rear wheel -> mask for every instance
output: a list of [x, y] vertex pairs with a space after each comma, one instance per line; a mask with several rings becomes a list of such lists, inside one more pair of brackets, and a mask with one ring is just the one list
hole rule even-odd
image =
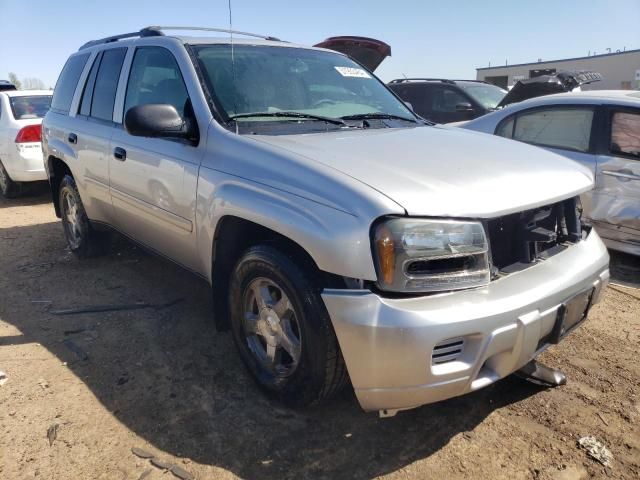
[[248, 249], [238, 262], [232, 275], [230, 290], [230, 309], [233, 336], [245, 365], [261, 387], [289, 406], [302, 406], [317, 403], [333, 395], [343, 387], [347, 379], [346, 368], [327, 312], [309, 271], [271, 246], [258, 246]]
[[20, 184], [12, 180], [0, 160], [0, 193], [3, 197], [8, 198], [13, 198], [17, 196], [20, 192]]
[[80, 258], [85, 258], [95, 256], [104, 252], [108, 239], [105, 233], [95, 231], [92, 227], [87, 216], [81, 199], [74, 180], [70, 175], [65, 175], [61, 182], [59, 192], [59, 205], [64, 233], [70, 250]]

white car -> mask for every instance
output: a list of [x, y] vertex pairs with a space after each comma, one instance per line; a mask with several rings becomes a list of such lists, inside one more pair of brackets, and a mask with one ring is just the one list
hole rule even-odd
[[517, 103], [464, 124], [462, 128], [493, 134], [539, 146], [579, 162], [591, 170], [595, 178], [595, 189], [582, 195], [586, 216], [595, 227], [609, 248], [640, 256], [640, 91], [610, 91], [602, 90], [566, 93], [539, 97]]
[[52, 92], [48, 90], [9, 90], [0, 92], [0, 194], [8, 198], [20, 193], [23, 182], [46, 181], [47, 177], [42, 156], [41, 141], [41, 120], [49, 109]]

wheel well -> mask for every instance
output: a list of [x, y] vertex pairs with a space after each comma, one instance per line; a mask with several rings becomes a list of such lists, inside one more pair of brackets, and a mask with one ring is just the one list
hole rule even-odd
[[49, 157], [48, 162], [49, 180], [52, 198], [53, 203], [56, 215], [59, 219], [61, 215], [58, 200], [60, 183], [65, 175], [69, 175], [73, 177], [73, 174], [67, 164], [58, 158], [54, 157]]
[[300, 245], [288, 238], [270, 229], [249, 221], [233, 216], [226, 216], [219, 221], [213, 243], [213, 256], [212, 275], [214, 314], [217, 330], [226, 330], [229, 326], [228, 296], [230, 279], [234, 267], [242, 253], [252, 246], [264, 244], [270, 244], [292, 259], [307, 272], [313, 276], [312, 280], [321, 288], [328, 283], [323, 280], [335, 276], [321, 271], [307, 251]]

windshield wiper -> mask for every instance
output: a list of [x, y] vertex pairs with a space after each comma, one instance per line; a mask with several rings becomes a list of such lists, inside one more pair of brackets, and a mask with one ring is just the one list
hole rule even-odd
[[278, 111], [276, 112], [257, 112], [236, 114], [229, 116], [229, 120], [233, 120], [245, 118], [258, 117], [274, 117], [297, 118], [316, 120], [323, 121], [332, 124], [346, 126], [346, 124], [342, 119], [338, 118], [328, 117], [292, 111]]
[[365, 113], [361, 114], [356, 114], [339, 117], [343, 120], [357, 120], [380, 119], [387, 119], [409, 121], [407, 122], [418, 123], [415, 119], [405, 117], [392, 114], [382, 113]]

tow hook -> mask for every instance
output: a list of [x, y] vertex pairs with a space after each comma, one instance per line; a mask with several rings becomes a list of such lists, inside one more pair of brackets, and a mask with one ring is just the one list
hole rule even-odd
[[532, 360], [519, 370], [515, 372], [515, 375], [535, 384], [547, 387], [554, 387], [566, 384], [566, 375], [561, 371], [549, 367], [535, 360]]

